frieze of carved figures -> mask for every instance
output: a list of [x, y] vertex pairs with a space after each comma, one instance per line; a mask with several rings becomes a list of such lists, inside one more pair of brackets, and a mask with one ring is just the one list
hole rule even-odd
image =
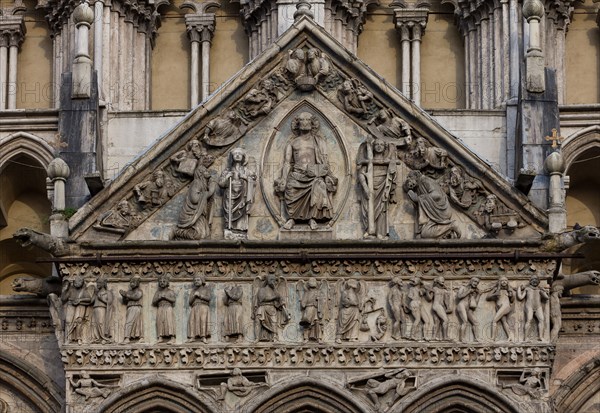
[[549, 300], [550, 308], [550, 324], [551, 328], [550, 335], [550, 341], [554, 344], [557, 340], [562, 327], [562, 319], [560, 299], [561, 299], [564, 289], [563, 285], [556, 282], [552, 284], [550, 296]]
[[243, 310], [242, 304], [243, 292], [242, 286], [235, 284], [224, 287], [224, 295], [225, 315], [223, 319], [224, 338], [228, 341], [241, 341], [244, 337], [244, 331], [242, 318]]
[[121, 295], [123, 303], [126, 305], [125, 328], [124, 333], [124, 344], [128, 344], [132, 341], [139, 341], [143, 339], [143, 311], [142, 304], [143, 292], [140, 287], [140, 277], [135, 276], [130, 279], [128, 291], [120, 290], [119, 293]]
[[[219, 116], [209, 121], [205, 128], [202, 139], [208, 146], [220, 147], [229, 145], [236, 141], [246, 132], [247, 126], [247, 122], [243, 120], [235, 110], [227, 110]], [[255, 116], [259, 116], [257, 112]]]
[[425, 298], [433, 303], [432, 304], [433, 328], [432, 339], [436, 340], [440, 339], [445, 341], [449, 340], [448, 327], [448, 314], [452, 314], [454, 311], [454, 297], [451, 291], [445, 286], [445, 278], [442, 276], [438, 276], [433, 281], [431, 287], [426, 289]]
[[396, 341], [408, 338], [405, 331], [407, 324], [407, 310], [405, 310], [405, 305], [407, 301], [406, 292], [404, 288], [403, 280], [399, 276], [395, 276], [390, 282], [387, 297], [388, 304], [392, 321], [391, 338]]
[[104, 344], [111, 343], [113, 340], [112, 322], [114, 313], [114, 293], [107, 288], [108, 283], [106, 277], [99, 277], [96, 282], [96, 286], [92, 305], [91, 328], [91, 342]]
[[[365, 394], [372, 403], [377, 411], [385, 411], [393, 405], [401, 398], [417, 388], [412, 370], [401, 368], [390, 371], [380, 372], [348, 381], [347, 387]], [[382, 400], [385, 400], [385, 408], [382, 409]]]
[[305, 92], [314, 90], [316, 85], [325, 81], [332, 71], [331, 64], [328, 57], [318, 49], [314, 48], [299, 48], [290, 51], [284, 64], [283, 74], [293, 81], [298, 89]]
[[160, 207], [174, 195], [176, 189], [172, 181], [163, 170], [158, 169], [152, 173], [151, 178], [148, 180], [136, 185], [133, 190], [136, 199], [142, 210], [151, 210]]
[[219, 179], [218, 185], [223, 189], [223, 210], [225, 222], [225, 230], [224, 235], [225, 239], [242, 239], [247, 238], [248, 222], [248, 216], [254, 200], [257, 179], [256, 170], [253, 164], [253, 159], [249, 159], [245, 150], [239, 148], [235, 148], [230, 152], [229, 159], [230, 159], [228, 168], [223, 171]]
[[510, 389], [512, 393], [518, 396], [527, 396], [532, 399], [536, 399], [545, 398], [547, 391], [547, 385], [545, 376], [543, 372], [540, 368], [537, 367], [532, 369], [524, 370], [516, 383], [505, 383], [501, 382], [497, 384], [503, 389]]
[[86, 284], [84, 277], [78, 274], [72, 281], [68, 280], [64, 281], [61, 296], [65, 320], [65, 335], [66, 343], [72, 343], [83, 344], [87, 339], [87, 332], [91, 318], [92, 306], [92, 302], [94, 298], [94, 288], [91, 284]]
[[540, 281], [538, 276], [535, 275], [530, 278], [529, 285], [526, 286], [520, 285], [516, 292], [517, 299], [524, 302], [525, 319], [524, 336], [526, 341], [528, 340], [531, 326], [535, 320], [535, 325], [537, 332], [537, 340], [540, 341], [544, 340], [546, 323], [544, 305], [550, 298], [547, 289], [540, 287]]
[[187, 331], [188, 341], [191, 342], [199, 340], [206, 344], [209, 337], [210, 339], [210, 332], [209, 307], [212, 300], [212, 293], [213, 287], [206, 283], [204, 276], [196, 275], [193, 282], [188, 301], [190, 308], [190, 314], [188, 320], [188, 327]]
[[294, 136], [286, 146], [284, 156], [284, 162], [279, 178], [275, 180], [275, 190], [285, 206], [288, 218], [282, 228], [286, 230], [291, 230], [298, 221], [307, 222], [311, 230], [316, 230], [319, 223], [328, 224], [333, 216], [332, 196], [337, 190], [338, 179], [334, 175], [329, 163], [328, 156], [324, 148], [324, 138], [320, 132], [320, 123], [315, 116], [307, 112], [302, 112], [292, 120], [291, 128]]
[[430, 314], [424, 310], [423, 305], [424, 298], [428, 293], [428, 289], [424, 284], [421, 278], [417, 276], [410, 280], [408, 288], [405, 296], [406, 300], [404, 304], [406, 313], [410, 314], [412, 321], [412, 326], [408, 338], [411, 340], [421, 340], [430, 341], [433, 328], [433, 320]]
[[169, 274], [165, 274], [160, 277], [158, 283], [158, 288], [152, 300], [152, 305], [157, 307], [156, 320], [156, 330], [159, 343], [172, 343], [176, 338], [176, 329], [174, 309], [174, 305], [177, 297], [175, 291], [170, 288]]
[[[111, 389], [120, 387], [119, 385], [103, 383], [99, 379], [91, 378], [90, 374], [83, 369], [76, 380], [73, 376], [69, 376], [68, 380], [71, 385], [74, 392], [83, 397], [86, 402], [90, 399], [101, 397], [105, 399], [109, 396], [112, 391]], [[109, 379], [108, 382], [114, 382], [114, 379]]]
[[189, 186], [183, 205], [180, 212], [176, 227], [172, 235], [172, 239], [177, 240], [196, 240], [208, 238], [210, 234], [213, 212], [213, 198], [218, 184], [215, 170], [208, 169], [214, 160], [213, 156], [204, 151], [199, 158], [193, 173], [193, 179]]
[[473, 335], [473, 341], [478, 342], [480, 341], [479, 323], [475, 314], [475, 312], [478, 308], [482, 293], [479, 288], [480, 279], [477, 277], [472, 277], [470, 281], [465, 285], [459, 288], [456, 295], [456, 314], [460, 323], [459, 332], [459, 338], [460, 342], [467, 342], [467, 332], [471, 331]]
[[326, 280], [320, 281], [310, 277], [309, 281], [299, 280], [296, 287], [299, 294], [301, 313], [301, 318], [299, 323], [303, 331], [303, 335], [304, 341], [310, 341], [323, 342], [323, 332], [324, 324], [330, 320], [333, 308], [331, 295], [332, 291], [330, 291], [329, 284]]
[[359, 337], [359, 330], [363, 321], [363, 314], [365, 303], [366, 286], [365, 282], [355, 279], [343, 280], [338, 281], [336, 287], [338, 312], [337, 312], [336, 335], [336, 342], [340, 343], [343, 341], [358, 341]]
[[[389, 279], [395, 275], [403, 274], [407, 277], [417, 276], [431, 278], [440, 275], [448, 277], [497, 276], [504, 275], [508, 277], [529, 277], [536, 274], [541, 278], [552, 277], [556, 268], [556, 261], [552, 259], [530, 259], [523, 261], [515, 261], [511, 259], [468, 259], [408, 260], [393, 259], [389, 260], [327, 260], [323, 259], [304, 262], [284, 260], [206, 261], [199, 260], [181, 261], [123, 262], [105, 263], [97, 268], [111, 280], [124, 278], [128, 279], [137, 273], [145, 280], [155, 279], [155, 274], [172, 273], [172, 280], [180, 280], [191, 281], [196, 273], [200, 273], [210, 278], [234, 279], [238, 278], [253, 277], [264, 273], [283, 274], [286, 278], [295, 277], [342, 277], [365, 276]], [[566, 291], [576, 286], [596, 284], [600, 278], [597, 271], [588, 271], [567, 276], [562, 282]], [[60, 263], [59, 268], [63, 277], [70, 277], [80, 273], [81, 263]], [[23, 284], [23, 291], [33, 292], [37, 291], [38, 283]], [[55, 283], [52, 279], [45, 284]]]
[[414, 346], [374, 343], [368, 344], [363, 343], [352, 345], [347, 344], [326, 346], [273, 344], [266, 347], [258, 346], [250, 348], [246, 345], [233, 345], [213, 347], [206, 345], [199, 348], [194, 348], [175, 345], [160, 349], [150, 347], [106, 346], [101, 349], [78, 348], [61, 350], [62, 360], [66, 367], [77, 368], [92, 368], [96, 370], [111, 370], [117, 367], [148, 369], [165, 368], [229, 368], [310, 367], [314, 368], [343, 367], [355, 366], [369, 368], [386, 366], [390, 368], [413, 367], [453, 366], [457, 368], [466, 367], [528, 367], [543, 366], [552, 362], [555, 352], [554, 347], [546, 345], [516, 346], [512, 345], [496, 347], [485, 345], [438, 344], [432, 347]]
[[506, 336], [506, 340], [510, 342], [514, 341], [514, 331], [509, 319], [514, 309], [514, 305], [513, 305], [516, 295], [515, 291], [510, 285], [507, 277], [501, 276], [494, 288], [486, 294], [486, 300], [495, 302], [496, 308], [496, 312], [492, 321], [491, 332], [491, 336], [492, 340], [499, 341], [497, 333], [498, 333], [498, 323], [501, 323]]
[[410, 171], [404, 183], [404, 189], [416, 207], [417, 215], [415, 222], [415, 238], [440, 238], [449, 239], [460, 238], [461, 232], [453, 217], [453, 212], [445, 192], [436, 180], [425, 175], [419, 171], [414, 170]]
[[353, 78], [344, 80], [337, 92], [337, 96], [343, 107], [349, 114], [361, 119], [368, 119], [372, 117], [377, 113], [379, 108], [374, 101], [374, 96], [361, 82]]
[[357, 160], [357, 179], [361, 192], [361, 219], [366, 231], [363, 238], [370, 238], [387, 239], [389, 231], [388, 212], [389, 205], [395, 202], [395, 193], [397, 176], [396, 163], [396, 149], [393, 143], [388, 144], [382, 139], [368, 140], [360, 145]]
[[94, 227], [94, 228], [98, 230], [112, 232], [120, 234], [126, 234], [130, 231], [135, 228], [141, 223], [142, 219], [141, 215], [138, 214], [127, 199], [125, 199], [120, 201], [117, 205], [102, 215], [100, 217]]
[[252, 318], [255, 323], [255, 333], [258, 341], [264, 341], [271, 342], [279, 340], [279, 332], [289, 321], [291, 316], [288, 310], [287, 299], [287, 283], [283, 277], [277, 277], [272, 274], [258, 276], [253, 283], [253, 293]]

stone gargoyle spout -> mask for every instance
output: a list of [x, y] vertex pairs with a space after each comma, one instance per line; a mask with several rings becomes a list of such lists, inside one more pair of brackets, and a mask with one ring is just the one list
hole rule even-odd
[[543, 237], [544, 243], [543, 250], [550, 252], [558, 252], [563, 251], [573, 246], [590, 242], [600, 242], [600, 231], [597, 227], [591, 226], [582, 226], [584, 227], [576, 226], [573, 230], [555, 234], [550, 234]]
[[68, 255], [73, 252], [72, 249], [76, 244], [72, 241], [70, 239], [58, 237], [43, 233], [37, 231], [29, 228], [21, 228], [13, 234], [13, 238], [23, 247], [35, 246], [57, 257]]

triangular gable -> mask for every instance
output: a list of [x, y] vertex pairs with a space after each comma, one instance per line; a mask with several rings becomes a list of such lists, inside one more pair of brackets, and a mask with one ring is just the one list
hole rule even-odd
[[[216, 181], [227, 166], [232, 147], [244, 147], [257, 174], [250, 239], [286, 239], [279, 228], [286, 220], [285, 206], [274, 190], [284, 159], [285, 149], [293, 134], [291, 123], [301, 113], [310, 113], [320, 124], [319, 131], [326, 143], [326, 155], [335, 167], [335, 194], [332, 201], [331, 225], [339, 227], [333, 236], [324, 234], [326, 238], [359, 239], [365, 225], [360, 216], [359, 163], [365, 159], [365, 142], [372, 136], [394, 143], [399, 149], [395, 197], [396, 205], [390, 205], [389, 225], [395, 228], [389, 236], [393, 239], [411, 239], [416, 213], [402, 187], [410, 170], [417, 170], [443, 187], [452, 207], [454, 219], [464, 228], [462, 238], [501, 237], [530, 238], [545, 230], [547, 217], [498, 173], [419, 107], [408, 100], [396, 89], [348, 51], [308, 17], [298, 21], [261, 55], [248, 64], [121, 172], [119, 176], [74, 215], [69, 224], [71, 236], [76, 240], [169, 239], [177, 223], [194, 177], [195, 162], [189, 163], [190, 141], [197, 139], [216, 161], [206, 169], [214, 172]], [[223, 239], [223, 221], [232, 219], [222, 212], [221, 199], [226, 194], [216, 191], [209, 219], [213, 221], [210, 233], [200, 238]], [[312, 68], [307, 62], [295, 75], [294, 52], [315, 49], [318, 55]], [[156, 177], [156, 171], [162, 171], [165, 179], [161, 188], [154, 191], [155, 198], [144, 192]], [[410, 127], [412, 142], [400, 142], [403, 138], [393, 137], [403, 121]], [[272, 94], [269, 103], [252, 105], [252, 94]], [[293, 237], [314, 239], [319, 232], [304, 227]], [[384, 110], [396, 123], [387, 134], [386, 126], [378, 116]], [[492, 199], [495, 204], [486, 209], [486, 200]], [[357, 93], [365, 98], [357, 102]]]

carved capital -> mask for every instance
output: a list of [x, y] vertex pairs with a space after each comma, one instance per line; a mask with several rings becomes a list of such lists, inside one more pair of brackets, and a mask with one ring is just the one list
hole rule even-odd
[[420, 40], [424, 32], [427, 22], [429, 9], [425, 8], [415, 8], [413, 9], [394, 9], [394, 20], [397, 30], [399, 30], [402, 38], [404, 41], [407, 30], [412, 37], [412, 40]]
[[187, 14], [185, 17], [187, 31], [191, 41], [207, 42], [211, 42], [214, 32], [216, 19], [214, 13], [206, 13], [202, 14]]
[[24, 20], [22, 15], [3, 15], [0, 21], [0, 37], [4, 38], [0, 42], [7, 42], [9, 46], [15, 46], [19, 47], [23, 41], [26, 31]]

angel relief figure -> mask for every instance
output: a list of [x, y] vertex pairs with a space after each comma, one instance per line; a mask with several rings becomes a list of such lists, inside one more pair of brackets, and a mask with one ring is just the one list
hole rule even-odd
[[338, 281], [336, 291], [338, 299], [338, 311], [336, 335], [336, 342], [340, 343], [343, 341], [357, 341], [362, 318], [362, 313], [364, 302], [364, 297], [366, 290], [365, 282], [353, 279], [343, 280]]
[[255, 330], [258, 341], [276, 341], [279, 337], [279, 330], [284, 328], [291, 318], [287, 308], [287, 282], [281, 277], [277, 277], [272, 274], [258, 276], [255, 280], [253, 286], [253, 311], [251, 317], [255, 323]]
[[296, 287], [300, 297], [300, 302], [302, 313], [300, 324], [302, 328], [305, 341], [314, 341], [323, 342], [323, 329], [324, 325], [330, 318], [331, 311], [329, 293], [329, 286], [328, 282], [324, 280], [320, 282], [311, 277], [306, 283], [303, 279], [298, 282]]

